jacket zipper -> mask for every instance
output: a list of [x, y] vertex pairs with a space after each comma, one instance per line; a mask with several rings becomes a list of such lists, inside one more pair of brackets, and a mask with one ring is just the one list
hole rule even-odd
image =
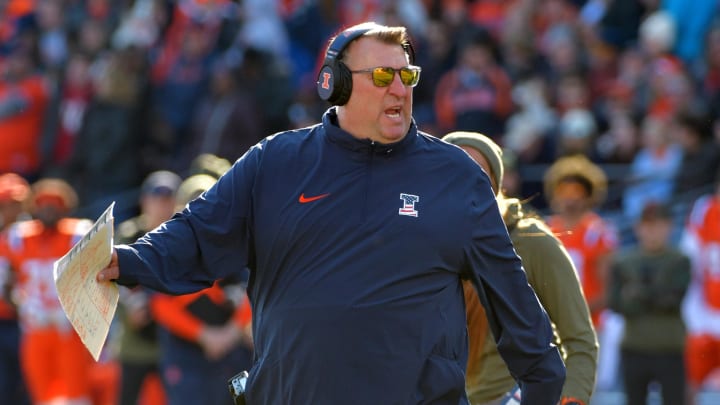
[[376, 141], [371, 141], [370, 146], [369, 157], [367, 165], [367, 172], [365, 186], [365, 194], [363, 207], [362, 212], [362, 223], [365, 223], [367, 220], [368, 206], [369, 204], [373, 172], [373, 168], [375, 152], [377, 145]]

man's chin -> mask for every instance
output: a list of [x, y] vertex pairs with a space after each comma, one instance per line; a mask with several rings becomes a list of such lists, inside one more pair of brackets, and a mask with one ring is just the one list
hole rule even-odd
[[381, 141], [381, 143], [386, 143], [386, 144], [398, 142], [404, 138], [405, 134], [405, 133], [399, 134], [401, 133], [395, 133], [391, 134], [383, 134]]
[[391, 143], [399, 141], [404, 138], [408, 131], [409, 127], [404, 125], [402, 126], [397, 125], [399, 126], [394, 126], [390, 128], [382, 133], [383, 142], [387, 143]]

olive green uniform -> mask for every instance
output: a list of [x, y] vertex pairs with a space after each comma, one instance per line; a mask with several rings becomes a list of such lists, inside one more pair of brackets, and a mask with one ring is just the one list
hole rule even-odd
[[[594, 387], [598, 344], [585, 299], [571, 259], [559, 240], [553, 236], [548, 227], [538, 218], [526, 215], [518, 201], [514, 199], [500, 200], [506, 207], [504, 218], [517, 253], [521, 258], [529, 282], [549, 316], [555, 332], [555, 342], [560, 349], [566, 363], [567, 375], [562, 394], [562, 398], [574, 398], [588, 404]], [[472, 288], [465, 288], [470, 345], [466, 384], [468, 395], [472, 404], [480, 404], [496, 400], [514, 387], [516, 383], [498, 352], [489, 330], [483, 309]]]
[[621, 348], [646, 353], [678, 352], [682, 353], [685, 347], [686, 333], [685, 325], [680, 312], [681, 303], [690, 281], [690, 260], [675, 248], [669, 248], [663, 251], [651, 254], [640, 251], [625, 252], [617, 256], [613, 262], [611, 284], [609, 290], [609, 304], [611, 308], [625, 317], [625, 330]]

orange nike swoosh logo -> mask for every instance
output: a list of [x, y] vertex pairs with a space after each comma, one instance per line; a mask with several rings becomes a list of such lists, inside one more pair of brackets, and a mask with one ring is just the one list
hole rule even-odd
[[327, 193], [315, 196], [307, 197], [304, 196], [304, 192], [299, 197], [298, 201], [301, 203], [307, 203], [322, 199], [330, 195], [330, 193]]

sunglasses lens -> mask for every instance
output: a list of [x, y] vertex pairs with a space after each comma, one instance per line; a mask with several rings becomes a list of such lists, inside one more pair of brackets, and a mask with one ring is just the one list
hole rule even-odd
[[395, 70], [391, 68], [385, 67], [378, 67], [373, 70], [372, 74], [372, 78], [375, 85], [379, 87], [385, 87], [391, 84], [394, 78]]
[[400, 76], [401, 80], [404, 85], [414, 87], [419, 82], [420, 71], [408, 68], [402, 68], [400, 71]]
[[372, 70], [372, 77], [374, 85], [380, 87], [387, 87], [393, 82], [396, 72], [398, 72], [402, 83], [406, 86], [414, 87], [418, 83], [420, 75], [420, 69], [416, 67], [411, 68], [406, 67], [396, 70], [390, 67], [378, 67]]

